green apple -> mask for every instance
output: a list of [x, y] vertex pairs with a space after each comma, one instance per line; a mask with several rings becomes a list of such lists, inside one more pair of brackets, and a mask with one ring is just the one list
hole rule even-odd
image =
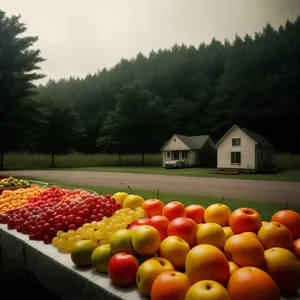
[[110, 240], [110, 248], [112, 255], [116, 254], [120, 252], [125, 252], [129, 254], [135, 255], [136, 254], [133, 247], [132, 246], [132, 237], [133, 231], [126, 229], [119, 229], [112, 234]]
[[93, 267], [99, 272], [103, 273], [107, 273], [108, 271], [108, 264], [111, 257], [113, 256], [110, 249], [110, 245], [108, 244], [104, 244], [106, 245], [102, 245], [96, 248], [93, 253], [91, 259]]
[[163, 272], [168, 271], [175, 271], [175, 269], [171, 263], [167, 260], [163, 258], [159, 257], [153, 257], [141, 264], [138, 270], [136, 278], [137, 285], [139, 290], [142, 295], [150, 297], [152, 285], [157, 276]]
[[160, 246], [161, 241], [159, 232], [153, 227], [148, 225], [141, 225], [136, 228], [136, 229], [132, 231], [132, 245], [137, 254], [144, 256], [151, 256], [155, 254], [158, 250]]
[[96, 243], [90, 240], [80, 240], [76, 242], [75, 243], [73, 250], [72, 248], [71, 255], [71, 259], [76, 266], [81, 267], [88, 267], [92, 265], [91, 257], [97, 245]]

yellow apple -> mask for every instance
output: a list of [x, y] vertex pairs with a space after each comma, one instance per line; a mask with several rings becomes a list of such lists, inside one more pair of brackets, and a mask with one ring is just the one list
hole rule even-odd
[[226, 235], [227, 239], [234, 235], [233, 231], [232, 230], [229, 226], [225, 226], [227, 227], [223, 227], [223, 229]]
[[173, 265], [167, 260], [163, 258], [159, 257], [155, 257], [149, 259], [140, 265], [139, 269], [138, 270], [136, 279], [137, 285], [139, 290], [142, 295], [150, 297], [152, 285], [157, 276], [163, 272], [168, 271], [175, 271], [175, 269]]
[[218, 203], [216, 204], [210, 205], [210, 206], [206, 208], [204, 215], [205, 222], [208, 223], [212, 223], [210, 222], [216, 223], [223, 227], [226, 226], [228, 226], [229, 222], [230, 214], [231, 216], [231, 211], [229, 207], [223, 204]]
[[195, 283], [190, 287], [185, 296], [185, 300], [199, 300], [197, 299], [206, 300], [229, 300], [231, 299], [229, 294], [225, 287], [219, 283], [215, 281], [211, 280], [203, 280]]
[[215, 223], [205, 223], [203, 224], [199, 224], [198, 226], [198, 230], [196, 236], [197, 244], [209, 244], [217, 247], [222, 250], [224, 247], [227, 237], [224, 230], [223, 229], [219, 224]]
[[138, 207], [141, 207], [145, 200], [141, 197], [137, 195], [131, 194], [124, 199], [123, 204], [123, 208], [129, 208], [134, 210], [135, 209]]
[[128, 195], [126, 192], [118, 192], [116, 193], [112, 196], [116, 201], [117, 202], [121, 204], [122, 206], [125, 199]]
[[111, 252], [113, 255], [118, 253], [121, 252], [125, 252], [129, 254], [135, 255], [136, 254], [132, 246], [132, 241], [133, 231], [126, 229], [119, 229], [112, 234], [110, 238], [110, 246]]
[[137, 227], [133, 232], [132, 230], [132, 246], [136, 253], [143, 256], [150, 256], [155, 254], [159, 248], [160, 246], [161, 241], [159, 232], [153, 227], [148, 225], [142, 225]]
[[185, 266], [185, 260], [187, 255], [190, 250], [190, 247], [187, 242], [183, 240], [183, 239], [176, 236], [169, 236], [163, 240], [160, 246], [159, 252], [159, 256], [164, 258], [170, 261], [177, 271], [178, 270], [183, 270]]
[[265, 262], [262, 269], [270, 275], [277, 285], [281, 292], [294, 293], [300, 288], [300, 262], [298, 258], [290, 251], [286, 249], [278, 247], [276, 247], [265, 250]]

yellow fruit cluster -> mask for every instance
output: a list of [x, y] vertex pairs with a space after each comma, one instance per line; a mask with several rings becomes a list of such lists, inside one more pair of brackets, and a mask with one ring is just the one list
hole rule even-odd
[[13, 209], [19, 208], [27, 204], [29, 198], [36, 195], [40, 193], [40, 187], [36, 186], [29, 188], [22, 188], [15, 190], [4, 190], [2, 194], [0, 196], [0, 213], [5, 213], [10, 210]]
[[100, 245], [109, 244], [110, 237], [116, 230], [121, 229], [126, 229], [128, 225], [135, 221], [145, 217], [147, 217], [147, 213], [140, 207], [138, 207], [134, 210], [128, 208], [124, 208], [119, 210], [115, 212], [113, 216], [109, 218], [105, 217], [99, 222], [94, 221], [91, 223], [87, 223], [80, 227], [76, 231], [72, 230], [67, 231], [69, 232], [58, 231], [57, 236], [53, 238], [52, 243], [55, 246], [59, 249], [68, 252], [70, 252], [74, 247], [75, 242], [79, 240], [91, 240], [96, 242]]

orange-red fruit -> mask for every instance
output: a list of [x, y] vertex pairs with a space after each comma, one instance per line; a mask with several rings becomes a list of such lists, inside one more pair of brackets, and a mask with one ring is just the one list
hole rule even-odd
[[293, 240], [300, 238], [300, 215], [296, 212], [292, 210], [282, 210], [277, 212], [272, 216], [271, 221], [280, 223], [284, 225], [288, 228], [291, 233]]
[[241, 234], [237, 234], [229, 238], [226, 242], [224, 247], [224, 251], [229, 261], [233, 261], [240, 267], [250, 266], [259, 267], [263, 266], [264, 260], [264, 249], [262, 245], [256, 238], [249, 236]]
[[184, 206], [181, 202], [176, 201], [172, 201], [165, 205], [164, 209], [163, 207], [162, 215], [166, 217], [169, 221], [171, 221], [176, 218], [181, 217], [186, 217], [186, 210]]
[[187, 292], [191, 285], [190, 281], [186, 275], [180, 272], [174, 271], [166, 271], [157, 276], [153, 283], [151, 290], [151, 300], [183, 300], [185, 297], [186, 292]]
[[271, 222], [267, 224], [262, 226], [257, 234], [260, 241], [266, 250], [267, 249], [275, 247], [281, 247], [290, 250], [294, 249], [293, 248], [293, 241], [292, 236], [290, 232], [287, 228], [286, 226], [277, 222]]
[[198, 224], [200, 223], [204, 223], [204, 216], [205, 208], [202, 206], [197, 204], [193, 204], [186, 207], [186, 209], [187, 217], [192, 219], [193, 220]]
[[147, 213], [149, 218], [156, 215], [162, 215], [162, 210], [163, 212], [164, 205], [160, 200], [156, 199], [149, 199], [145, 201], [144, 201], [142, 205], [142, 207]]
[[293, 252], [298, 258], [299, 260], [300, 258], [300, 238], [296, 240], [293, 242]]
[[189, 251], [186, 258], [185, 267], [187, 275], [192, 283], [202, 280], [213, 280], [218, 282], [224, 285], [228, 279], [230, 275], [230, 271], [228, 261], [226, 257], [222, 251], [216, 247], [211, 245], [204, 244], [196, 246]]
[[181, 238], [186, 241], [189, 245], [191, 247], [195, 246], [196, 244], [196, 235], [198, 228], [197, 224], [191, 219], [189, 218], [184, 217], [180, 217], [175, 219], [174, 219], [169, 223], [167, 231], [167, 235], [170, 236], [176, 236]]
[[267, 273], [262, 270], [255, 267], [244, 267], [235, 271], [231, 276], [227, 284], [227, 289], [229, 293], [232, 300], [244, 300], [248, 299], [255, 300], [280, 300], [280, 292], [276, 284], [272, 278]]
[[260, 216], [258, 212], [251, 208], [239, 208], [234, 211], [230, 216], [229, 221], [229, 225], [234, 233], [237, 234], [250, 231], [251, 232], [257, 233], [260, 228], [262, 225], [262, 221]]

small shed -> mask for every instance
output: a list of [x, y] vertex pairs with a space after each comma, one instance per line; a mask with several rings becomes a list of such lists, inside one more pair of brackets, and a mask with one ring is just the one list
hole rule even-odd
[[216, 143], [217, 153], [217, 169], [242, 169], [252, 171], [266, 170], [275, 167], [275, 149], [266, 138], [249, 130], [236, 125], [233, 125], [225, 135]]
[[164, 167], [166, 162], [180, 160], [184, 161], [184, 166], [190, 167], [194, 166], [209, 167], [216, 167], [216, 150], [215, 145], [213, 141], [209, 135], [187, 136], [180, 135], [175, 133], [165, 144], [161, 149], [162, 155], [162, 163]]

